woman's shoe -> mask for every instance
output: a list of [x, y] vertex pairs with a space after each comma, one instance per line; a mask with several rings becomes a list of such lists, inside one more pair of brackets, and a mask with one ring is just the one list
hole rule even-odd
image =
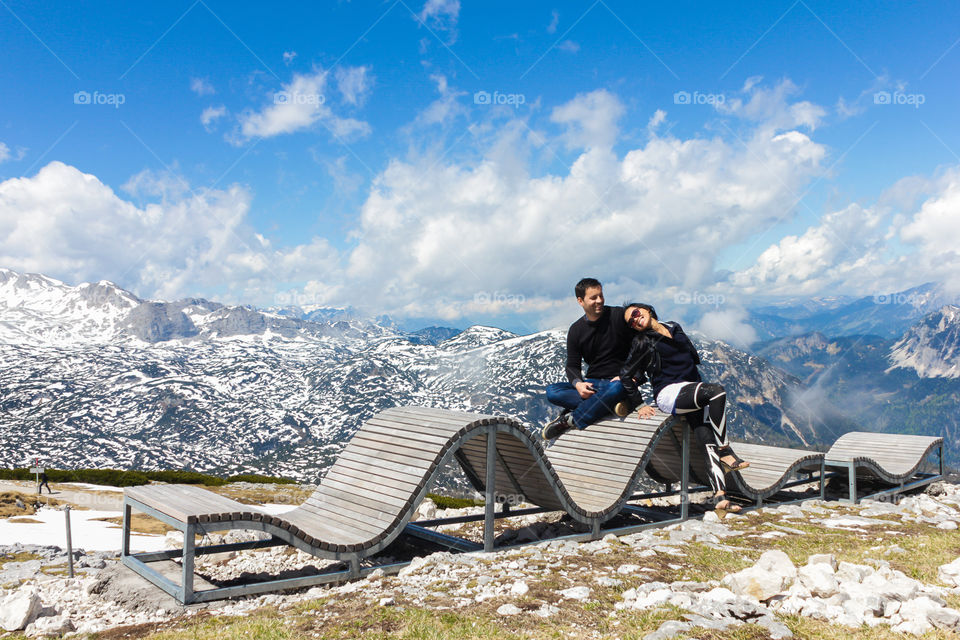
[[[745, 461], [741, 459], [734, 453], [732, 449], [728, 447], [722, 451], [718, 451], [719, 461], [723, 469], [724, 473], [728, 473], [736, 471], [740, 471], [750, 466], [750, 462]], [[732, 464], [725, 461], [723, 458], [729, 456], [734, 457], [734, 461]]]

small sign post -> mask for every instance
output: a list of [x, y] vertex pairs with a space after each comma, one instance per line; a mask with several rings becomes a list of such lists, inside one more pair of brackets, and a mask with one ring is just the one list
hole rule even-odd
[[29, 472], [35, 473], [35, 478], [37, 493], [40, 494], [41, 492], [40, 478], [40, 474], [45, 473], [45, 468], [39, 467], [39, 458], [35, 458], [35, 466], [29, 469]]
[[64, 506], [66, 530], [66, 540], [68, 557], [69, 575], [70, 578], [74, 578], [74, 563], [72, 545], [70, 514], [71, 509], [69, 505]]

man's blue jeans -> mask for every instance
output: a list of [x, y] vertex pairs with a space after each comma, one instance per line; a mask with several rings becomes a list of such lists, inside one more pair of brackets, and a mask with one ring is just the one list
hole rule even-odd
[[592, 383], [595, 393], [587, 399], [583, 399], [572, 384], [568, 382], [550, 384], [546, 388], [547, 399], [552, 403], [572, 411], [572, 418], [578, 429], [583, 429], [604, 417], [614, 412], [615, 405], [621, 400], [625, 399], [627, 395], [619, 380], [615, 381], [602, 379], [584, 378], [585, 382]]

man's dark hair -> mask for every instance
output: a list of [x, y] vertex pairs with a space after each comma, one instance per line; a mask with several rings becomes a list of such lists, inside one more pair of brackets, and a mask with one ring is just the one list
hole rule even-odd
[[645, 309], [648, 311], [653, 319], [658, 320], [658, 317], [655, 310], [653, 306], [645, 303], [633, 302], [628, 304], [623, 308], [635, 307]]
[[597, 287], [602, 287], [602, 284], [596, 278], [585, 277], [578, 282], [575, 286], [575, 294], [578, 300], [585, 297], [585, 293], [588, 288]]

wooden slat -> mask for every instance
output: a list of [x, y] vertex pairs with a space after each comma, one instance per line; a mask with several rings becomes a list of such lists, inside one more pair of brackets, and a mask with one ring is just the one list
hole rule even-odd
[[350, 484], [355, 485], [361, 481], [378, 495], [391, 499], [386, 501], [391, 502], [395, 499], [404, 500], [415, 492], [420, 483], [416, 482], [402, 481], [396, 479], [391, 479], [342, 466], [336, 474], [328, 473], [323, 480], [324, 483], [332, 480], [345, 485]]
[[412, 468], [418, 468], [425, 472], [429, 469], [436, 456], [429, 457], [430, 454], [408, 455], [409, 449], [405, 449], [403, 453], [395, 453], [392, 449], [388, 450], [378, 446], [374, 443], [363, 441], [358, 441], [354, 438], [343, 452], [348, 450], [366, 457], [367, 460], [384, 460], [401, 464], [406, 464]]
[[[368, 484], [362, 484], [358, 481], [351, 483], [343, 482], [328, 477], [324, 481], [323, 485], [342, 493], [354, 495], [359, 500], [363, 500], [363, 504], [382, 510], [398, 511], [403, 509], [409, 502], [418, 487], [413, 487], [403, 496], [391, 495], [381, 492], [378, 487], [374, 487]], [[325, 492], [317, 492], [322, 494]]]
[[361, 431], [356, 434], [348, 446], [362, 446], [386, 454], [397, 454], [418, 460], [431, 462], [437, 458], [440, 447], [435, 450], [427, 450], [406, 439], [381, 434], [365, 433]]
[[349, 466], [355, 469], [362, 470], [372, 465], [382, 467], [385, 472], [389, 471], [390, 474], [400, 474], [418, 479], [423, 477], [429, 466], [416, 466], [383, 458], [372, 458], [370, 454], [375, 452], [344, 450], [339, 457], [334, 467], [342, 463], [349, 462]]

